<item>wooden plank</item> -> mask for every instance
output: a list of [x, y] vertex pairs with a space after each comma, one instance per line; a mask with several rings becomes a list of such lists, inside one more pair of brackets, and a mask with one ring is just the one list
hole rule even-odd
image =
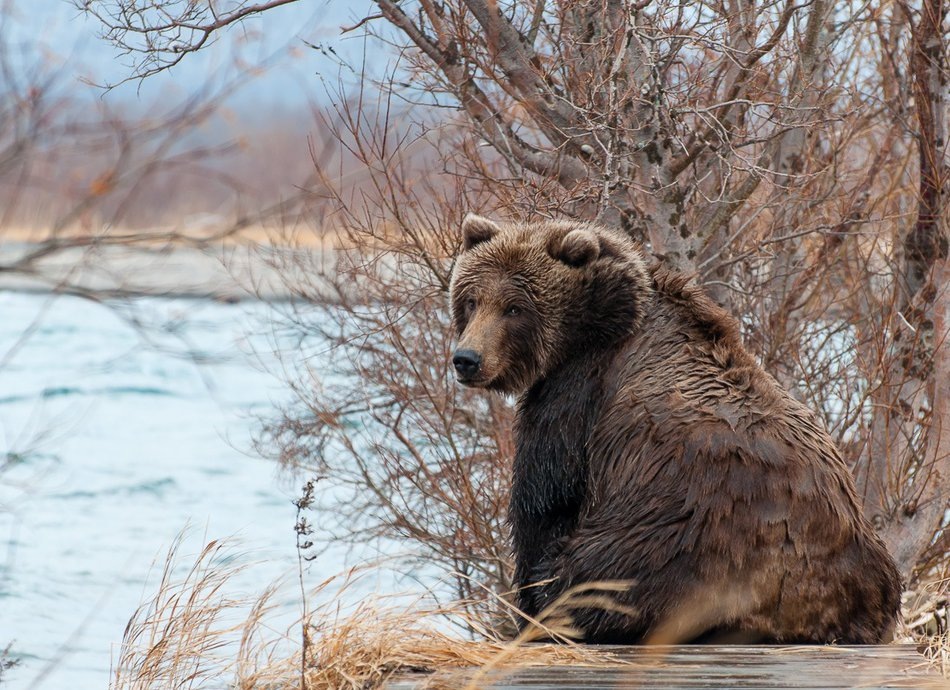
[[830, 690], [845, 688], [950, 688], [950, 683], [912, 645], [883, 645], [879, 646], [734, 646], [606, 647], [596, 649], [599, 657], [597, 666], [528, 666], [492, 670], [488, 675], [471, 668], [432, 674], [411, 674], [395, 677], [385, 686], [390, 690], [418, 690], [424, 687], [462, 688], [474, 678], [476, 687], [500, 690], [554, 690], [568, 688], [587, 690], [637, 687], [691, 690], [698, 688], [822, 688]]

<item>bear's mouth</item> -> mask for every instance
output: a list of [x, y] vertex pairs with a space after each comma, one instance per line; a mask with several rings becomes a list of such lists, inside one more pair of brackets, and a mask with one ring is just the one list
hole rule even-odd
[[468, 377], [464, 377], [458, 374], [456, 377], [457, 382], [467, 387], [474, 388], [487, 388], [491, 382], [491, 380], [485, 377], [480, 376]]

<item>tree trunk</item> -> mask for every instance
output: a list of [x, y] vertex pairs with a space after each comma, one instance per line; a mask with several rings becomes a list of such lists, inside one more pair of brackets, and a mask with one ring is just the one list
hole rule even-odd
[[950, 455], [943, 429], [950, 433], [950, 419], [947, 415], [947, 348], [945, 343], [948, 309], [946, 289], [948, 244], [946, 196], [947, 168], [943, 157], [946, 143], [945, 13], [944, 0], [925, 0], [915, 23], [906, 2], [899, 5], [912, 28], [911, 56], [919, 161], [918, 204], [916, 222], [902, 242], [903, 266], [896, 289], [892, 361], [875, 399], [878, 410], [874, 417], [867, 463], [857, 477], [865, 495], [865, 510], [883, 534], [905, 577], [911, 578], [919, 558], [942, 525], [950, 482]]

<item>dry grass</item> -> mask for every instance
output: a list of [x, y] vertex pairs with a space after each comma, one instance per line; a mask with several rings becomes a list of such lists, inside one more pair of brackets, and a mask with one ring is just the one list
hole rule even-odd
[[930, 666], [941, 674], [945, 679], [950, 679], [950, 631], [935, 635], [929, 638], [921, 645], [923, 656], [930, 662]]
[[[250, 246], [265, 249], [272, 248], [327, 251], [341, 249], [367, 251], [378, 247], [385, 239], [386, 234], [395, 230], [384, 227], [379, 230], [383, 238], [358, 245], [347, 232], [329, 223], [320, 227], [293, 225], [280, 222], [246, 224], [218, 218], [212, 222], [191, 221], [187, 218], [180, 222], [147, 228], [137, 228], [117, 226], [101, 227], [88, 227], [77, 224], [64, 227], [56, 233], [55, 239], [62, 242], [75, 241], [89, 245], [97, 243], [102, 245], [119, 244], [145, 249], [182, 246], [223, 247]], [[3, 228], [3, 240], [14, 243], [37, 244], [51, 242], [48, 225], [8, 225]], [[422, 233], [425, 239], [434, 241], [431, 234]]]
[[898, 642], [915, 643], [933, 668], [945, 678], [950, 679], [950, 611], [950, 578], [945, 571], [930, 574], [926, 581], [915, 588], [905, 592], [902, 599], [903, 622], [896, 636]]
[[547, 643], [527, 647], [498, 641], [479, 641], [465, 640], [437, 630], [434, 624], [440, 612], [396, 611], [365, 611], [340, 621], [316, 637], [307, 675], [307, 689], [314, 690], [378, 687], [394, 674], [410, 672], [433, 672], [451, 669], [472, 668], [488, 671], [508, 666], [545, 665], [589, 665], [602, 661], [603, 655], [580, 647]]
[[[235, 231], [235, 223], [222, 218], [216, 218], [210, 221], [185, 219], [176, 223], [144, 228], [99, 225], [85, 226], [79, 223], [64, 227], [56, 233], [56, 240], [67, 240], [96, 239], [106, 243], [117, 238], [135, 238], [136, 246], [192, 245], [202, 242], [219, 243], [223, 246], [250, 245], [309, 248], [340, 247], [345, 246], [345, 239], [335, 230], [318, 231], [312, 228], [300, 229], [289, 228], [276, 224], [272, 226], [261, 223], [242, 225]], [[6, 225], [3, 229], [4, 241], [37, 244], [50, 241], [50, 230], [47, 224], [30, 225]]]
[[[112, 689], [232, 687], [242, 690], [368, 690], [380, 687], [397, 674], [428, 674], [427, 688], [460, 687], [459, 670], [465, 670], [466, 690], [483, 687], [513, 669], [529, 666], [622, 666], [631, 663], [605, 650], [573, 644], [578, 632], [571, 623], [574, 608], [616, 608], [610, 593], [626, 587], [626, 583], [605, 583], [573, 589], [562, 596], [512, 640], [502, 640], [483, 628], [481, 640], [463, 636], [459, 631], [480, 630], [470, 602], [461, 601], [439, 606], [430, 599], [362, 595], [358, 585], [371, 568], [354, 569], [325, 581], [308, 594], [308, 602], [324, 601], [288, 630], [276, 629], [269, 620], [275, 588], [269, 588], [259, 597], [236, 598], [227, 594], [229, 580], [242, 569], [229, 545], [215, 540], [206, 545], [188, 567], [182, 567], [181, 535], [168, 551], [155, 594], [134, 613], [126, 629], [113, 675]], [[930, 665], [950, 679], [950, 632], [925, 635], [923, 626], [913, 631], [904, 629], [901, 642], [915, 637]], [[504, 597], [498, 596], [498, 606], [516, 613]], [[300, 639], [310, 640], [305, 650], [301, 648]]]
[[[364, 597], [350, 608], [340, 602], [356, 599], [355, 585], [367, 571], [355, 569], [321, 583], [307, 598], [327, 602], [310, 612], [306, 623], [310, 644], [302, 661], [299, 643], [301, 620], [287, 632], [276, 631], [267, 621], [275, 588], [256, 598], [237, 598], [227, 595], [228, 581], [241, 570], [226, 542], [212, 541], [204, 547], [189, 567], [182, 569], [181, 534], [168, 551], [155, 594], [134, 613], [126, 628], [112, 679], [113, 690], [219, 687], [224, 683], [242, 690], [301, 688], [308, 690], [376, 689], [396, 673], [433, 673], [431, 684], [440, 684], [439, 670], [474, 669], [471, 687], [510, 668], [537, 665], [598, 665], [623, 663], [609, 653], [573, 644], [570, 611], [574, 607], [612, 606], [608, 593], [624, 586], [620, 583], [589, 586], [566, 593], [513, 640], [462, 638], [457, 631], [472, 629], [470, 602], [456, 602], [444, 607], [419, 598], [408, 604], [405, 597]], [[558, 640], [562, 643], [536, 643], [540, 639]]]
[[221, 678], [246, 668], [257, 652], [253, 642], [262, 620], [270, 608], [273, 588], [253, 599], [234, 598], [226, 593], [226, 584], [243, 568], [234, 559], [233, 549], [225, 542], [211, 541], [205, 546], [188, 569], [180, 576], [181, 549], [184, 537], [182, 532], [168, 550], [156, 593], [135, 611], [125, 629], [117, 660], [113, 666], [111, 687], [115, 690], [143, 690], [153, 688], [200, 688], [213, 682], [217, 687]]
[[[388, 678], [399, 673], [433, 673], [429, 685], [440, 686], [439, 672], [460, 669], [474, 669], [468, 687], [480, 687], [488, 677], [514, 667], [563, 665], [567, 666], [617, 664], [623, 663], [610, 653], [577, 645], [570, 641], [578, 632], [572, 627], [570, 613], [573, 608], [595, 606], [614, 607], [608, 593], [626, 586], [621, 583], [605, 583], [572, 590], [563, 595], [513, 639], [507, 641], [489, 638], [479, 640], [465, 639], [449, 632], [449, 628], [470, 629], [475, 625], [467, 602], [455, 602], [448, 606], [385, 606], [378, 600], [363, 603], [344, 615], [325, 616], [326, 610], [316, 612], [311, 621], [313, 645], [308, 652], [306, 682], [307, 690], [359, 689], [380, 687]], [[542, 642], [538, 640], [556, 640], [560, 642]]]

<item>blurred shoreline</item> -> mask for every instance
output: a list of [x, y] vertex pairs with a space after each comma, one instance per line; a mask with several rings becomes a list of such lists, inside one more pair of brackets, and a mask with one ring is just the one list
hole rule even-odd
[[[151, 296], [181, 297], [231, 302], [246, 300], [283, 301], [294, 295], [288, 285], [300, 285], [298, 278], [307, 278], [308, 292], [322, 294], [328, 300], [333, 300], [333, 292], [320, 277], [321, 273], [330, 275], [335, 261], [333, 246], [296, 248], [253, 244], [225, 244], [200, 248], [177, 245], [137, 246], [99, 246], [58, 249], [33, 266], [30, 272], [0, 271], [0, 290], [41, 293], [59, 292], [100, 297]], [[0, 266], [14, 264], [18, 258], [34, 251], [43, 245], [26, 241], [0, 242]], [[306, 269], [308, 276], [299, 275]]]

